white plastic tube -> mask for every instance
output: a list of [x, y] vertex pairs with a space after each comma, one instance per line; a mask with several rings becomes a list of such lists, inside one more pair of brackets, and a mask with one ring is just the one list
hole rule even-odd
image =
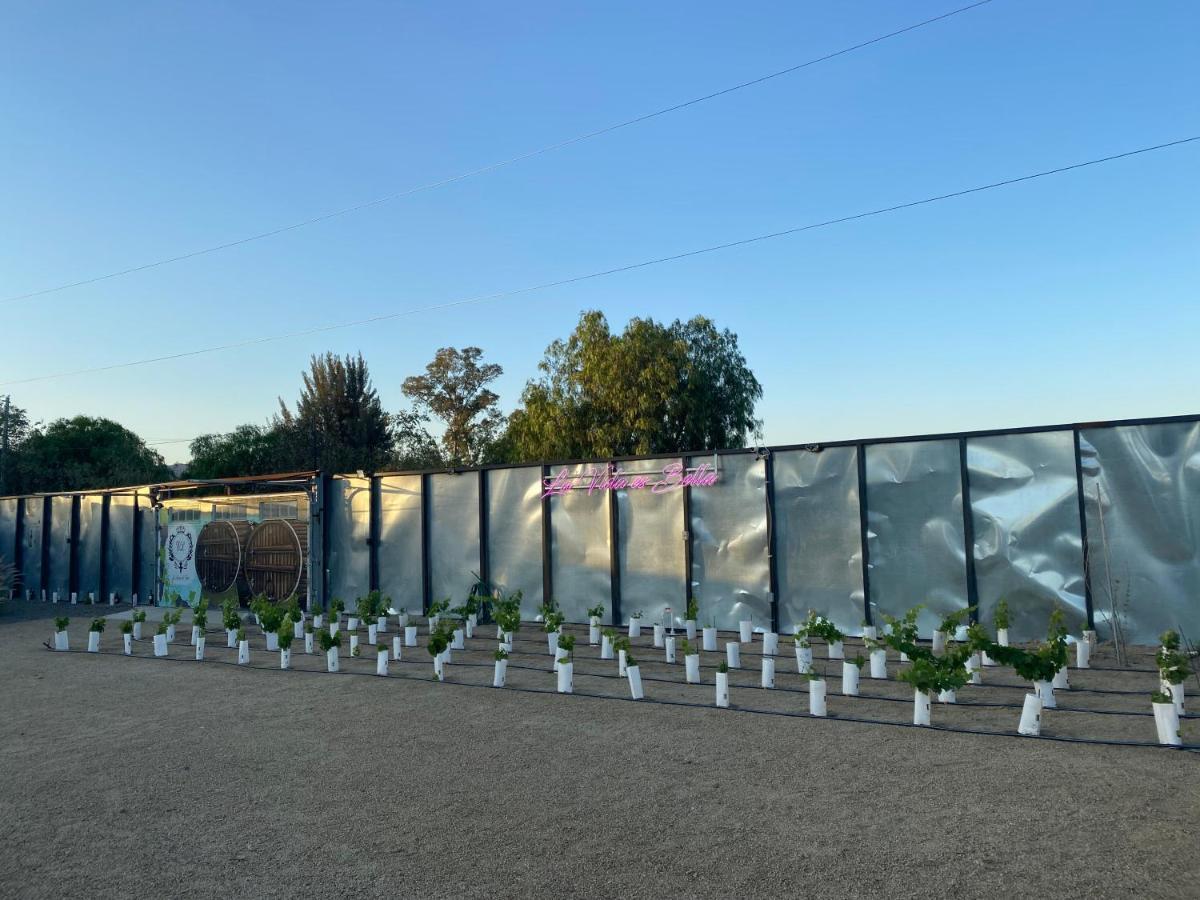
[[176, 628], [173, 624], [167, 626], [166, 638], [168, 643], [173, 643], [176, 639]]
[[808, 674], [812, 669], [812, 662], [813, 656], [811, 646], [802, 646], [797, 644], [795, 650], [797, 666], [797, 670], [799, 674]]
[[1008, 628], [1001, 628], [997, 630], [997, 643], [1002, 646], [1009, 646]]
[[326, 653], [327, 667], [327, 671], [331, 673], [335, 673], [339, 671], [339, 652], [337, 647], [332, 647]]
[[673, 636], [666, 636], [664, 640], [664, 658], [666, 663], [676, 663], [676, 638]]
[[653, 627], [653, 648], [661, 648], [664, 646], [665, 632], [664, 626], [660, 624], [655, 624]]
[[831, 659], [844, 659], [844, 647], [842, 641], [835, 641], [827, 644], [828, 658]]
[[1027, 693], [1024, 698], [1018, 729], [1019, 734], [1030, 736], [1040, 736], [1040, 719], [1042, 708], [1042, 703], [1039, 695]]
[[124, 655], [132, 655], [132, 634], [123, 634]]
[[561, 660], [565, 658], [569, 655], [568, 651], [561, 646], [556, 648], [554, 660], [554, 669], [557, 673], [561, 664]]
[[452, 636], [451, 649], [465, 649], [465, 630], [461, 628], [453, 630]]
[[249, 644], [248, 640], [243, 640], [238, 642], [238, 652], [237, 663], [240, 665], [245, 665], [249, 664], [250, 656]]
[[641, 629], [641, 617], [634, 617], [629, 619], [628, 630], [628, 636], [631, 638], [636, 638], [640, 637]]
[[165, 634], [156, 634], [153, 639], [154, 653], [155, 657], [163, 657], [167, 656], [168, 643]]
[[501, 688], [505, 686], [508, 660], [506, 659], [495, 660], [494, 670], [493, 687]]
[[[377, 624], [372, 624], [368, 626], [368, 643], [375, 646], [378, 642], [378, 628]], [[459, 632], [455, 632], [456, 636]]]
[[347, 630], [351, 632], [357, 631], [360, 625], [360, 619], [356, 616], [352, 615], [348, 617]]
[[765, 655], [762, 659], [761, 679], [760, 683], [762, 688], [770, 689], [774, 688], [775, 682], [775, 659]]
[[418, 626], [405, 626], [404, 633], [405, 638], [404, 642], [406, 647], [413, 647], [417, 646], [418, 630]]
[[198, 661], [203, 661], [205, 657], [206, 640], [202, 635], [197, 641], [195, 645], [195, 659]]
[[1164, 686], [1164, 690], [1169, 692], [1173, 699], [1173, 703], [1179, 716], [1183, 716], [1185, 711], [1184, 708], [1184, 683], [1178, 684], [1168, 684]]
[[626, 660], [628, 655], [624, 649], [618, 651], [618, 672], [619, 676], [626, 676], [628, 668]]
[[1053, 686], [1051, 682], [1038, 681], [1034, 683], [1035, 691], [1041, 701], [1043, 710], [1056, 708]]
[[809, 713], [813, 716], [823, 717], [827, 715], [826, 702], [826, 695], [827, 687], [824, 679], [813, 679], [809, 681]]
[[1179, 732], [1179, 717], [1173, 703], [1152, 703], [1159, 743], [1163, 745], [1177, 746], [1181, 744], [1181, 738]]
[[955, 641], [960, 643], [968, 641], [968, 626], [964, 625], [958, 625], [955, 630], [954, 637]]
[[690, 684], [697, 684], [701, 683], [700, 670], [700, 658], [698, 654], [685, 655], [685, 661], [686, 681]]
[[305, 653], [310, 655], [314, 654], [314, 633], [304, 633], [305, 649]]
[[717, 644], [717, 629], [714, 627], [704, 627], [702, 630], [702, 649], [706, 651], [715, 651], [718, 649]]
[[593, 616], [590, 620], [589, 629], [589, 645], [594, 646], [600, 643], [601, 630], [598, 617]]
[[607, 635], [602, 636], [601, 644], [600, 659], [612, 659], [614, 654], [612, 639]]
[[[355, 657], [355, 652], [359, 647], [359, 636], [354, 632], [350, 632], [349, 650], [351, 657]], [[267, 649], [270, 649], [269, 645]]]
[[931, 705], [931, 701], [929, 693], [924, 691], [914, 690], [914, 701], [913, 724], [921, 726], [929, 726], [931, 722], [930, 715]]
[[557, 659], [557, 654], [559, 638], [559, 631], [547, 632], [548, 650], [549, 654]]
[[945, 690], [938, 693], [938, 702], [950, 704], [956, 703], [956, 690]]
[[568, 694], [573, 693], [573, 663], [569, 662], [565, 662], [558, 665], [557, 688], [558, 692]]
[[[226, 629], [227, 642], [226, 646], [230, 649], [235, 648], [237, 644], [237, 633], [236, 629]], [[135, 634], [138, 627], [139, 623], [135, 623]]]
[[842, 694], [849, 696], [857, 696], [859, 693], [859, 687], [860, 671], [857, 665], [852, 662], [843, 662], [842, 671]]
[[932, 652], [935, 654], [941, 654], [945, 651], [947, 635], [944, 631], [937, 630], [933, 633], [932, 644]]
[[984, 667], [995, 667], [1000, 664], [985, 651], [982, 651], [982, 662]]
[[376, 663], [376, 675], [381, 676], [388, 676], [389, 655], [387, 649], [377, 652]]
[[1076, 653], [1076, 667], [1080, 669], [1089, 669], [1091, 645], [1086, 639], [1075, 643]]
[[731, 669], [740, 669], [740, 645], [736, 642], [728, 642], [726, 645], [727, 666]]
[[93, 631], [89, 631], [88, 636], [87, 652], [94, 653], [99, 653], [100, 632]]
[[1052, 682], [1054, 689], [1059, 690], [1064, 690], [1069, 688], [1068, 668], [1065, 665], [1056, 672]]
[[977, 685], [982, 683], [981, 668], [982, 668], [980, 654], [977, 652], [968, 657], [965, 663], [965, 668], [971, 677], [970, 684]]
[[870, 669], [870, 678], [875, 679], [888, 679], [886, 650], [879, 648], [871, 651], [869, 655]]
[[772, 632], [768, 632], [763, 634], [763, 645], [762, 654], [768, 656], [776, 656], [778, 651], [779, 634]]
[[500, 646], [506, 653], [511, 653], [513, 650], [513, 634], [510, 632], [505, 632], [501, 631], [499, 636]]
[[878, 636], [878, 630], [876, 626], [864, 626], [863, 631], [864, 640], [877, 640]]
[[695, 620], [688, 619], [690, 620], [685, 620], [685, 628], [687, 639], [693, 643], [696, 639], [697, 624]]
[[729, 707], [729, 697], [728, 672], [717, 672], [715, 678], [715, 706], [725, 708]]
[[626, 673], [629, 681], [631, 695], [632, 699], [638, 700], [643, 699], [644, 695], [640, 671], [640, 667], [635, 665], [628, 668]]
[[140, 640], [142, 637], [142, 622], [133, 622], [133, 638], [136, 640]]
[[303, 622], [299, 621], [293, 623], [293, 640], [299, 640], [305, 635]]
[[265, 632], [266, 645], [266, 649], [271, 652], [277, 651], [279, 649], [277, 632]]
[[201, 635], [201, 631], [198, 625], [192, 625], [190, 636], [190, 645], [195, 646]]
[[751, 643], [753, 638], [753, 625], [752, 620], [741, 620], [739, 623], [739, 639], [741, 643]]
[[287, 670], [291, 668], [292, 651], [290, 647], [286, 649], [280, 649], [280, 666], [281, 670]]

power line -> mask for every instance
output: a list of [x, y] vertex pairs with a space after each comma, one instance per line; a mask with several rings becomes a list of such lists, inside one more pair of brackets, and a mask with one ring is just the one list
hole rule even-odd
[[249, 338], [241, 341], [119, 363], [2, 382], [0, 387], [115, 370], [186, 358], [387, 321], [426, 312], [433, 312], [546, 290], [766, 241], [978, 193], [1200, 141], [1197, 135], [951, 192], [732, 241], [534, 285], [358, 319], [272, 335]]
[[361, 211], [419, 193], [447, 186], [663, 116], [776, 79], [902, 35], [988, 4], [993, 0], [979, 0], [974, 3], [804, 62], [667, 107], [588, 132], [437, 181], [427, 183], [361, 203], [322, 214], [294, 223], [192, 251], [92, 277], [1, 299], [0, 303], [10, 303], [89, 285], [218, 252], [276, 236]]

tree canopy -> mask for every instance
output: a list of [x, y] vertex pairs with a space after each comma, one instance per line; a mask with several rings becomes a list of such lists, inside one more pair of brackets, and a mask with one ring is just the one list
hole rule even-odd
[[160, 454], [148, 447], [140, 437], [112, 420], [82, 416], [69, 419], [59, 419], [42, 428], [34, 428], [12, 455], [17, 483], [14, 492], [68, 491], [150, 483], [169, 479], [171, 475]]
[[497, 455], [512, 461], [541, 459], [619, 456], [742, 446], [761, 425], [753, 413], [763, 391], [739, 349], [736, 335], [701, 316], [664, 325], [649, 319], [632, 319], [621, 334], [613, 334], [602, 312], [586, 311], [569, 338], [552, 342], [539, 366], [543, 376], [528, 383], [522, 395], [522, 406], [510, 416], [508, 428], [497, 448]]
[[448, 465], [473, 465], [481, 461], [503, 426], [504, 418], [498, 407], [499, 397], [486, 386], [500, 376], [504, 370], [497, 364], [481, 364], [482, 350], [476, 346], [460, 349], [440, 348], [423, 375], [407, 377], [402, 386], [403, 393], [413, 401], [418, 415], [432, 414], [446, 423], [441, 442], [444, 462]]

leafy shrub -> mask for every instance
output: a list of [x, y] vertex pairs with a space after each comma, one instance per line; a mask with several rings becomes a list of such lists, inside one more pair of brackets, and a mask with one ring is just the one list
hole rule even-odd
[[70, 621], [69, 617], [55, 617], [54, 622], [56, 632], [60, 632], [64, 631], [69, 627]]
[[339, 631], [336, 635], [331, 635], [328, 629], [323, 629], [318, 633], [318, 638], [322, 651], [327, 652], [332, 649], [341, 647], [342, 641], [342, 632]]
[[1000, 599], [997, 603], [993, 616], [993, 624], [996, 629], [1008, 629], [1010, 625], [1009, 607], [1006, 599]]
[[96, 618], [91, 621], [89, 628], [90, 632], [102, 633], [105, 629], [107, 622], [105, 618]]

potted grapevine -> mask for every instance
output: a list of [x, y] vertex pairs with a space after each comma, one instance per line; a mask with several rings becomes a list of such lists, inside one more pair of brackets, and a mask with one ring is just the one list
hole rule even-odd
[[753, 637], [753, 619], [739, 620], [739, 639], [741, 643], [752, 643]]
[[845, 660], [842, 667], [842, 694], [848, 696], [859, 696], [860, 669], [867, 661], [861, 654], [851, 659]]
[[165, 621], [160, 621], [153, 639], [154, 655], [157, 657], [163, 657], [167, 656], [168, 648], [168, 625]]
[[281, 670], [287, 670], [291, 668], [291, 660], [292, 654], [291, 647], [294, 640], [294, 631], [284, 630], [278, 634], [277, 644], [280, 655], [280, 666]]
[[561, 613], [555, 611], [551, 611], [545, 615], [544, 628], [547, 638], [549, 653], [552, 656], [557, 656], [557, 649], [560, 641], [561, 629], [564, 619]]
[[685, 638], [682, 643], [682, 650], [684, 655], [686, 680], [690, 684], [697, 684], [701, 683], [700, 665], [700, 658], [699, 651]]
[[389, 655], [386, 643], [377, 643], [376, 648], [377, 652], [376, 661], [376, 676], [388, 676]]
[[506, 678], [506, 673], [509, 656], [508, 652], [502, 648], [498, 648], [494, 653], [494, 669], [493, 686], [499, 688], [505, 686]]
[[132, 618], [133, 625], [132, 634], [134, 640], [142, 640], [142, 627], [146, 620], [146, 612], [142, 610], [133, 611]]
[[266, 639], [266, 650], [275, 651], [279, 649], [278, 637], [284, 618], [284, 613], [279, 607], [268, 601], [261, 606], [259, 614], [260, 623]]
[[740, 669], [740, 643], [731, 641], [726, 643], [726, 662], [730, 669]]
[[589, 645], [594, 646], [600, 642], [601, 619], [604, 614], [604, 607], [601, 603], [588, 609], [589, 623]]
[[627, 636], [619, 636], [614, 643], [617, 651], [618, 665], [618, 674], [623, 677], [627, 674], [627, 670], [630, 647], [630, 642]]
[[1008, 604], [1005, 599], [1000, 599], [997, 604], [993, 616], [993, 626], [996, 630], [997, 638], [997, 643], [1002, 646], [1009, 646], [1009, 638], [1008, 631], [1010, 624], [1010, 617]]
[[[559, 693], [573, 693], [573, 666], [572, 655], [568, 646], [568, 652], [559, 659], [557, 666], [557, 689]], [[569, 639], [573, 648], [574, 641], [573, 636], [564, 636], [564, 640]]]
[[445, 673], [445, 656], [449, 647], [449, 636], [442, 628], [437, 628], [430, 634], [427, 646], [427, 651], [431, 656], [433, 660], [435, 680], [443, 681]]
[[718, 666], [715, 678], [715, 706], [726, 709], [729, 705], [728, 665], [723, 660]]
[[710, 619], [708, 624], [702, 630], [702, 649], [706, 651], [715, 651], [718, 649], [717, 638], [717, 630], [713, 621]]
[[933, 636], [933, 654], [944, 654], [948, 640], [957, 637], [959, 628], [963, 626], [964, 619], [969, 613], [969, 609], [962, 609], [945, 615]]
[[246, 635], [244, 627], [239, 627], [237, 634], [237, 646], [238, 652], [237, 661], [238, 665], [248, 665], [250, 661], [250, 655], [249, 642]]
[[305, 646], [305, 653], [309, 655], [314, 654], [314, 634], [320, 623], [316, 622], [316, 617], [306, 620], [303, 624], [303, 631]]
[[102, 618], [94, 618], [89, 627], [87, 652], [98, 653], [99, 649], [100, 636], [106, 626], [106, 619]]
[[1191, 673], [1189, 657], [1179, 650], [1180, 642], [1179, 634], [1172, 630], [1164, 633], [1161, 637], [1161, 646], [1156, 652], [1155, 659], [1160, 678], [1160, 693], [1170, 695], [1177, 714], [1181, 717], [1184, 713], [1184, 683]]
[[617, 639], [617, 634], [614, 628], [605, 628], [602, 633], [601, 644], [600, 659], [614, 659], [614, 643]]
[[688, 641], [695, 641], [696, 637], [699, 607], [696, 598], [689, 593], [686, 606], [686, 610], [685, 627]]
[[808, 674], [812, 668], [812, 650], [808, 638], [808, 633], [806, 625], [796, 626], [794, 637], [797, 672], [802, 675]]
[[812, 717], [823, 717], [827, 715], [827, 706], [826, 702], [827, 688], [824, 676], [813, 668], [805, 675], [809, 683], [809, 712]]
[[132, 644], [134, 625], [133, 621], [124, 621], [121, 625], [121, 630], [123, 638], [124, 655], [132, 655]]
[[628, 624], [628, 637], [632, 639], [640, 637], [642, 620], [642, 611], [639, 610], [631, 615]]
[[1177, 710], [1171, 693], [1160, 689], [1151, 695], [1152, 706], [1159, 743], [1168, 746], [1177, 746], [1181, 744], [1181, 738], [1179, 730], [1179, 714]]
[[624, 660], [626, 667], [626, 673], [628, 680], [632, 699], [637, 700], [643, 699], [644, 695], [639, 666], [632, 656], [623, 651]]
[[556, 648], [554, 668], [556, 672], [560, 671], [563, 660], [572, 656], [576, 640], [575, 636], [571, 634], [565, 634], [560, 637]]
[[339, 633], [328, 630], [322, 630], [319, 635], [319, 641], [322, 651], [326, 653], [327, 671], [331, 673], [339, 673], [339, 651], [341, 644], [341, 637]]

